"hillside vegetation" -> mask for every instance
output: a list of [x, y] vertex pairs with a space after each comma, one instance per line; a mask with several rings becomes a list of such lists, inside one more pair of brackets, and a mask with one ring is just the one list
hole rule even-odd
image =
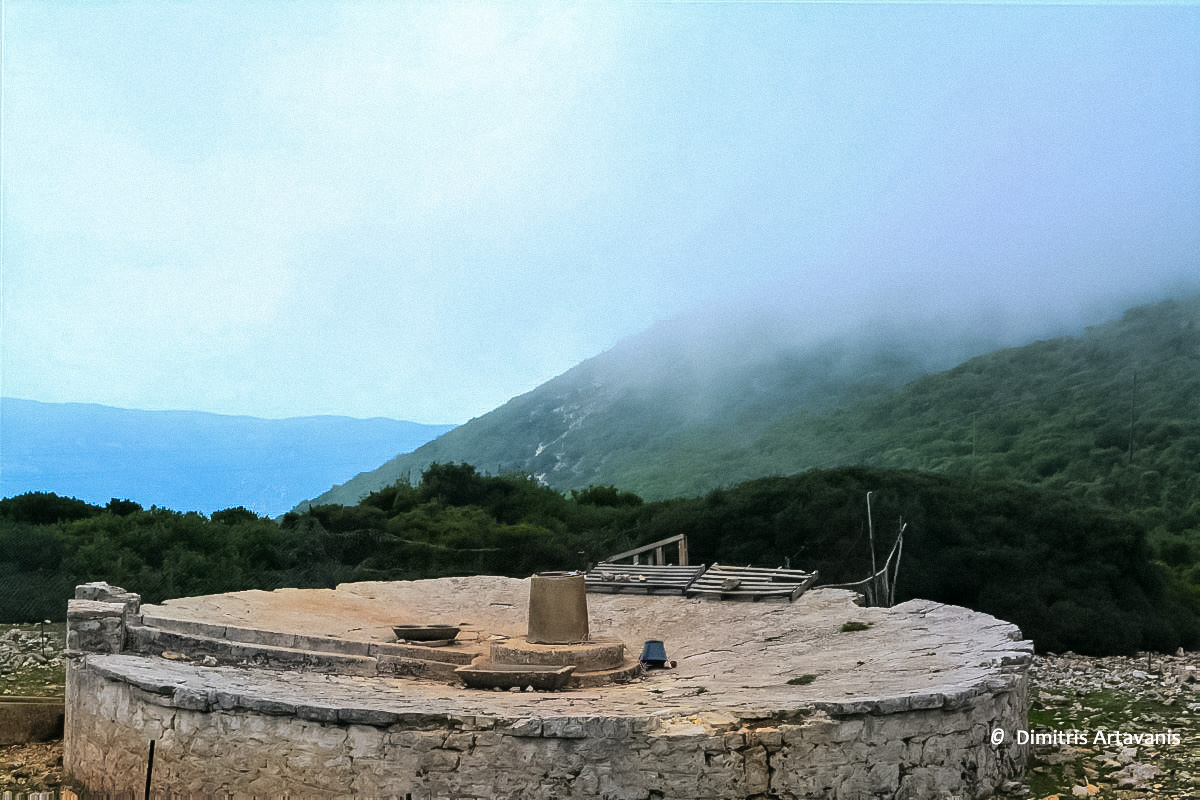
[[825, 582], [857, 581], [871, 571], [864, 494], [872, 490], [878, 538], [889, 540], [903, 519], [908, 525], [897, 599], [920, 597], [965, 605], [1015, 622], [1044, 650], [1101, 654], [1195, 646], [1200, 640], [1200, 593], [1152, 558], [1144, 524], [1129, 515], [1096, 509], [1056, 492], [1018, 484], [904, 472], [847, 468], [755, 480], [701, 497], [649, 503], [612, 487], [594, 487], [564, 495], [523, 476], [488, 476], [468, 465], [448, 464], [429, 467], [414, 487], [403, 481], [374, 493], [357, 506], [322, 506], [286, 515], [281, 525], [238, 508], [203, 517], [115, 501], [105, 509], [52, 495], [27, 495], [0, 502], [0, 587], [0, 618], [61, 618], [70, 588], [79, 581], [105, 579], [141, 593], [149, 603], [171, 596], [279, 586], [331, 586], [349, 580], [403, 579], [483, 573], [525, 576], [539, 570], [581, 568], [612, 553], [681, 532], [688, 535], [693, 561], [778, 566], [784, 563], [821, 571]]
[[847, 465], [914, 470], [993, 481], [1019, 481], [1052, 489], [1101, 508], [1132, 514], [1146, 525], [1162, 559], [1185, 571], [1200, 558], [1200, 296], [1132, 309], [1119, 319], [1082, 333], [988, 353], [941, 372], [925, 374], [911, 347], [830, 345], [719, 369], [712, 365], [736, 363], [723, 354], [701, 364], [673, 343], [639, 340], [583, 364], [530, 393], [320, 497], [316, 502], [354, 504], [369, 492], [403, 478], [412, 478], [433, 461], [465, 461], [486, 470], [523, 472], [561, 490], [608, 483], [653, 499], [697, 495], [753, 478]]
[[1121, 320], [1087, 330], [1083, 336], [1049, 340], [976, 358], [948, 371], [921, 378], [886, 397], [817, 414], [801, 413], [780, 421], [732, 458], [734, 473], [760, 470], [783, 473], [847, 463], [957, 475], [986, 480], [1020, 481], [1058, 491], [1091, 505], [1133, 514], [1150, 529], [1164, 559], [1179, 566], [1200, 559], [1200, 296], [1185, 302], [1169, 302], [1128, 311]]
[[990, 348], [967, 335], [929, 347], [916, 336], [851, 333], [805, 343], [784, 344], [792, 334], [748, 329], [712, 330], [676, 323], [659, 325], [581, 364], [527, 393], [409, 453], [401, 455], [318, 496], [311, 504], [354, 504], [370, 493], [402, 479], [414, 480], [432, 463], [465, 462], [494, 474], [510, 472], [533, 475], [546, 484], [564, 490], [614, 484], [656, 499], [697, 494], [744, 479], [770, 473], [753, 468], [735, 478], [725, 460], [796, 409], [825, 410], [890, 391], [921, 375], [958, 363], [967, 356]]

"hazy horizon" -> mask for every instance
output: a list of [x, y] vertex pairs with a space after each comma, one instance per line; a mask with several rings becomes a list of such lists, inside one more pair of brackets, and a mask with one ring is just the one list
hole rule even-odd
[[1134, 305], [1200, 290], [1200, 8], [1195, 4], [830, 3], [557, 5], [325, 3], [66, 4], [19, 0], [4, 4], [0, 395], [34, 400], [279, 418], [325, 415], [461, 423], [656, 325], [706, 338], [755, 336], [759, 346], [783, 346], [853, 330], [945, 327], [1001, 346], [1099, 323]]

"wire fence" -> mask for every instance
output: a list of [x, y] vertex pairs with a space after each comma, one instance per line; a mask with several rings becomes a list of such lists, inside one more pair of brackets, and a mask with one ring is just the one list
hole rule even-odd
[[74, 596], [75, 580], [68, 576], [42, 573], [17, 573], [0, 574], [0, 623], [34, 623], [46, 620], [60, 622], [66, 619], [67, 601]]

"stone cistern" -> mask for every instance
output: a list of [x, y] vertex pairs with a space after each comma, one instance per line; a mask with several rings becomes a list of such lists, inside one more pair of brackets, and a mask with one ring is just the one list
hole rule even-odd
[[[142, 605], [136, 594], [103, 584], [81, 585], [68, 607], [68, 658], [64, 758], [66, 778], [89, 796], [144, 796], [159, 798], [288, 796], [332, 800], [349, 796], [476, 800], [647, 800], [818, 800], [911, 800], [955, 796], [980, 800], [1022, 773], [1030, 750], [1012, 732], [1028, 728], [1028, 667], [1033, 648], [1016, 627], [981, 613], [918, 599], [889, 608], [862, 608], [846, 589], [813, 589], [795, 601], [738, 602], [678, 596], [602, 593], [557, 595], [578, 582], [566, 574], [521, 580], [494, 575], [344, 584], [334, 589], [251, 590]], [[621, 643], [663, 639], [677, 667], [638, 674]], [[432, 619], [463, 632], [449, 643], [397, 641], [393, 626], [427, 626]], [[467, 687], [465, 666], [484, 674], [489, 692]]]

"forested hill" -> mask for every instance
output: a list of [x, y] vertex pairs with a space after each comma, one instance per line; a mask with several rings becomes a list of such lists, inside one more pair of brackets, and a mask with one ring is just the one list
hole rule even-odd
[[[798, 413], [780, 421], [735, 453], [726, 453], [731, 480], [764, 473], [790, 473], [815, 467], [855, 464], [964, 475], [989, 480], [1017, 480], [1044, 485], [1098, 505], [1137, 512], [1154, 527], [1179, 532], [1189, 529], [1200, 535], [1200, 296], [1131, 310], [1114, 322], [1087, 329], [1082, 336], [1053, 339], [978, 357], [946, 372], [921, 378], [886, 396], [819, 413]], [[662, 464], [664, 471], [688, 468], [683, 455]]]
[[436, 462], [466, 461], [486, 470], [531, 473], [559, 489], [611, 483], [652, 498], [693, 495], [755, 477], [840, 465], [873, 465], [1045, 483], [1117, 507], [1172, 507], [1173, 525], [1200, 528], [1200, 509], [1184, 499], [1200, 496], [1196, 465], [1200, 458], [1200, 300], [1200, 296], [1131, 309], [1120, 319], [1087, 329], [1085, 333], [987, 353], [935, 374], [918, 344], [832, 343], [740, 363], [721, 372], [708, 365], [736, 363], [725, 354], [702, 363], [661, 337], [646, 336], [589, 361], [508, 404], [321, 496], [314, 503], [356, 503], [361, 497]]
[[[798, 338], [794, 332], [743, 322], [706, 326], [705, 321], [675, 320], [661, 323], [410, 453], [400, 456], [314, 499], [312, 504], [351, 503], [399, 479], [416, 479], [429, 463], [469, 462], [490, 473], [515, 472], [531, 475], [558, 489], [583, 488], [590, 485], [644, 483], [653, 497], [693, 495], [730, 482], [720, 459], [797, 409], [823, 410], [897, 388], [914, 378], [959, 363], [969, 356], [996, 348], [994, 342], [971, 330], [944, 337], [934, 348], [919, 334], [864, 329]], [[697, 455], [685, 472], [662, 484], [656, 469], [682, 452]]]

